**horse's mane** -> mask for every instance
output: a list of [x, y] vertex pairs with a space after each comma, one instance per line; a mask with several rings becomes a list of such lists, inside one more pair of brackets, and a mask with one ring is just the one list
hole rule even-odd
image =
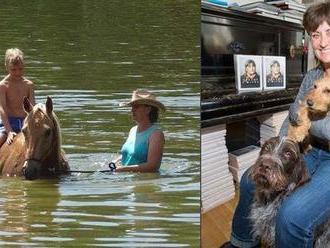
[[53, 123], [54, 127], [55, 130], [54, 135], [55, 142], [52, 142], [52, 148], [50, 148], [54, 151], [56, 148], [56, 156], [58, 156], [58, 159], [61, 153], [61, 149], [62, 141], [61, 137], [59, 121], [55, 113], [52, 111], [50, 115], [47, 112], [45, 104], [39, 103], [35, 105], [32, 110], [27, 116], [24, 121], [24, 125], [28, 123], [39, 110], [46, 118], [48, 118]]

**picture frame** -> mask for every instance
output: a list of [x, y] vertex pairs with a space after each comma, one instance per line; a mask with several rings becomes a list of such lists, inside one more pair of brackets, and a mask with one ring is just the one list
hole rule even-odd
[[278, 90], [285, 89], [286, 87], [286, 57], [282, 56], [263, 56], [263, 89], [266, 90]]
[[238, 93], [245, 92], [249, 92], [262, 91], [263, 87], [262, 80], [263, 76], [262, 75], [263, 70], [262, 69], [262, 56], [250, 55], [244, 55], [236, 54], [234, 56], [235, 78], [236, 86]]

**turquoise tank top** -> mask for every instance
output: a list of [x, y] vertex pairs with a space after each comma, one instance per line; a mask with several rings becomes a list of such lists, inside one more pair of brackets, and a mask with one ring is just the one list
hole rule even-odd
[[130, 130], [129, 135], [121, 150], [122, 158], [122, 165], [132, 165], [139, 164], [147, 162], [148, 151], [149, 147], [149, 139], [152, 133], [157, 130], [161, 130], [159, 126], [155, 124], [154, 124], [146, 130], [141, 132], [137, 132], [137, 126], [135, 126]]

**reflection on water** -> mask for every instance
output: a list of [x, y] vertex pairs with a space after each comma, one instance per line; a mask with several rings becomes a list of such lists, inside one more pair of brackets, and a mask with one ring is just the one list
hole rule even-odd
[[165, 176], [157, 174], [112, 174], [96, 173], [89, 175], [75, 175], [52, 181], [41, 180], [30, 182], [12, 179], [3, 179], [0, 185], [2, 189], [0, 201], [0, 222], [2, 228], [0, 232], [1, 244], [44, 245], [51, 247], [61, 244], [68, 246], [80, 246], [78, 244], [114, 247], [152, 247], [156, 244], [161, 247], [178, 247], [198, 244], [198, 237], [190, 237], [190, 233], [199, 228], [199, 213], [195, 211], [199, 206], [199, 198], [194, 191], [199, 187], [195, 177], [181, 175]]
[[[199, 1], [162, 0], [158, 1], [148, 0], [142, 2], [134, 1], [77, 0], [1, 1], [1, 59], [7, 47], [20, 47], [26, 53], [26, 76], [36, 83], [36, 102], [44, 102], [47, 95], [53, 97], [54, 109], [60, 120], [64, 147], [73, 170], [103, 170], [110, 159], [118, 153], [133, 124], [129, 116], [129, 108], [119, 108], [118, 104], [129, 99], [133, 90], [137, 88], [145, 88], [155, 91], [168, 110], [160, 119], [166, 138], [164, 156], [160, 174], [101, 173], [85, 174], [76, 173], [58, 180], [29, 182], [16, 179], [1, 179], [0, 184], [0, 246], [41, 247], [88, 247], [92, 246], [117, 247], [199, 247], [199, 148]], [[6, 71], [0, 70], [0, 76], [4, 76]]]

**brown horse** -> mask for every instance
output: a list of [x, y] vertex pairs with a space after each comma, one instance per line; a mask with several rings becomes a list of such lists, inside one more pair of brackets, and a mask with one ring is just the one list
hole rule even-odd
[[6, 142], [0, 149], [0, 174], [3, 176], [25, 176], [25, 178], [30, 180], [39, 178], [52, 177], [68, 172], [69, 168], [68, 164], [64, 157], [64, 153], [61, 149], [61, 141], [60, 130], [57, 118], [53, 111], [53, 105], [51, 97], [47, 97], [46, 104], [38, 104], [33, 107], [28, 98], [24, 98], [23, 103], [24, 110], [27, 114], [26, 118], [25, 118], [22, 130], [14, 139], [13, 143], [9, 145]]

